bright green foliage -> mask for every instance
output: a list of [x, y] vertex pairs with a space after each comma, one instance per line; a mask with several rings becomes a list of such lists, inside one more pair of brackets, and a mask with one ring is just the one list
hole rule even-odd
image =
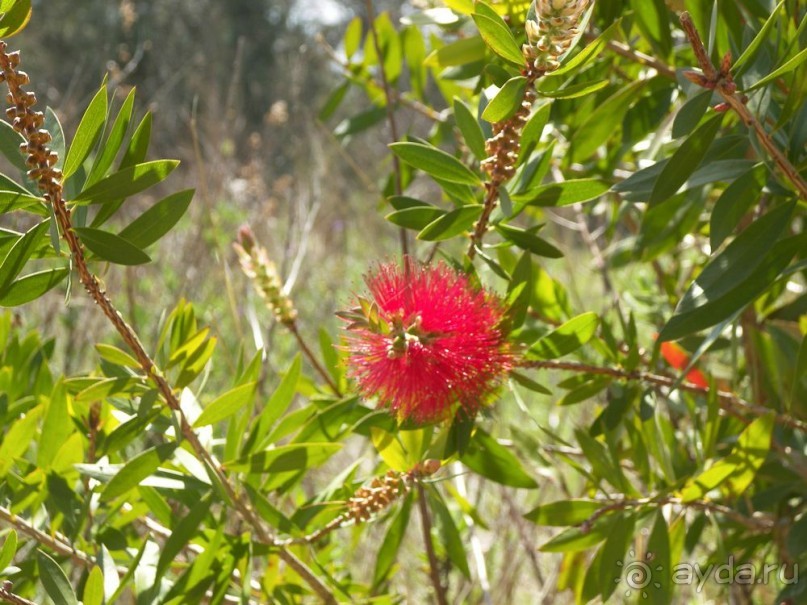
[[[280, 350], [304, 344], [275, 368], [247, 337], [237, 352], [217, 344], [223, 333], [205, 302], [175, 298], [172, 309], [143, 309], [138, 328], [115, 340], [91, 336], [96, 364], [54, 376], [51, 359], [71, 355], [74, 343], [51, 339], [52, 324], [26, 334], [9, 311], [0, 314], [0, 577], [20, 596], [57, 603], [314, 603], [330, 592], [336, 601], [366, 603], [431, 602], [443, 590], [451, 602], [529, 603], [541, 590], [554, 603], [621, 602], [682, 603], [703, 597], [725, 603], [739, 586], [683, 581], [681, 564], [776, 566], [766, 580], [743, 585], [754, 602], [807, 603], [807, 251], [805, 181], [807, 161], [807, 16], [801, 2], [595, 1], [551, 73], [535, 75], [524, 56], [526, 2], [447, 0], [347, 22], [337, 54], [345, 76], [316, 110], [341, 146], [359, 144], [368, 131], [391, 132], [379, 222], [418, 259], [440, 258], [499, 297], [514, 367], [475, 416], [459, 412], [427, 426], [396, 418], [356, 394], [340, 335], [319, 329], [317, 348], [293, 324], [274, 326], [271, 343]], [[105, 82], [90, 98], [67, 142], [54, 110], [43, 109], [76, 236], [100, 292], [129, 266], [172, 261], [153, 246], [183, 219], [195, 193], [189, 189], [159, 198], [142, 195], [181, 171], [178, 160], [150, 159], [151, 113], [140, 119], [134, 89], [119, 102]], [[70, 322], [65, 300], [89, 304], [58, 215], [28, 176], [20, 133], [0, 120], [0, 151], [12, 173], [0, 178], [0, 305], [13, 308], [43, 298], [49, 313]], [[721, 81], [703, 81], [696, 59], [674, 12], [687, 8], [715, 66], [731, 50]], [[26, 26], [31, 2], [1, 0], [0, 39]], [[363, 298], [345, 317], [383, 325], [378, 306]], [[269, 311], [250, 322], [255, 342], [262, 342]], [[642, 564], [650, 576], [638, 589], [628, 571]], [[239, 310], [252, 304], [227, 282], [228, 295]], [[537, 97], [527, 117], [517, 114], [533, 84]], [[740, 103], [724, 108], [721, 91]]]

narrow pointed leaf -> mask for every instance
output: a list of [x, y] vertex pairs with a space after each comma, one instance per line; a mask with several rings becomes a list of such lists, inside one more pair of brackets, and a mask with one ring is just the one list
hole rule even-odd
[[127, 240], [142, 250], [159, 240], [182, 218], [190, 204], [194, 194], [194, 189], [188, 189], [168, 196], [157, 203], [146, 211], [120, 232], [119, 236]]
[[135, 165], [125, 168], [97, 182], [80, 193], [73, 201], [77, 203], [88, 204], [111, 202], [125, 198], [140, 192], [164, 180], [180, 163], [176, 160], [158, 160]]
[[80, 122], [65, 159], [63, 171], [64, 179], [69, 178], [80, 168], [101, 135], [106, 119], [108, 98], [107, 94], [106, 83], [103, 84], [91, 101]]
[[117, 264], [126, 265], [136, 265], [150, 262], [150, 257], [136, 246], [126, 239], [120, 236], [100, 230], [91, 228], [74, 228], [76, 232], [84, 245], [101, 259]]
[[578, 349], [589, 341], [595, 334], [600, 320], [595, 312], [587, 312], [571, 319], [534, 343], [528, 350], [528, 355], [535, 358], [544, 359], [552, 359], [564, 356]]
[[511, 31], [501, 17], [495, 18], [491, 16], [479, 14], [473, 14], [473, 19], [479, 29], [481, 35], [487, 45], [495, 53], [504, 59], [516, 65], [521, 66], [525, 65], [526, 61]]
[[480, 178], [455, 157], [435, 147], [419, 143], [404, 142], [390, 144], [391, 150], [404, 161], [432, 176], [448, 182], [470, 185], [481, 185]]
[[47, 595], [54, 603], [54, 605], [78, 605], [78, 600], [73, 590], [65, 573], [53, 559], [42, 551], [37, 551], [37, 557], [40, 573], [40, 579]]

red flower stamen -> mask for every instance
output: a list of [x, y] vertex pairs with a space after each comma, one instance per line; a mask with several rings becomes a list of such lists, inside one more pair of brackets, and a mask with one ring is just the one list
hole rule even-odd
[[500, 326], [506, 312], [502, 302], [494, 295], [471, 284], [467, 276], [443, 264], [421, 266], [407, 258], [403, 267], [393, 264], [383, 265], [365, 279], [373, 300], [359, 299], [361, 307], [339, 315], [352, 322], [348, 327], [349, 375], [356, 380], [361, 396], [378, 399], [379, 405], [388, 407], [401, 419], [413, 419], [420, 422], [439, 420], [449, 416], [457, 403], [469, 414], [475, 413], [497, 387], [512, 365], [512, 353]]

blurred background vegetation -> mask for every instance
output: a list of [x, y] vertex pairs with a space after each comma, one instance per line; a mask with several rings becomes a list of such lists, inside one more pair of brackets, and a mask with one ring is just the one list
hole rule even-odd
[[[150, 156], [181, 159], [182, 165], [167, 182], [130, 203], [115, 220], [123, 224], [165, 194], [188, 186], [198, 190], [187, 216], [159, 245], [152, 264], [112, 271], [102, 276], [110, 290], [130, 303], [124, 309], [145, 338], [156, 335], [159, 311], [170, 309], [181, 296], [198, 304], [201, 321], [212, 324], [219, 337], [220, 369], [225, 376], [243, 344], [250, 354], [255, 352], [253, 327], [272, 323], [258, 304], [259, 323], [248, 313], [251, 291], [239, 270], [230, 244], [240, 223], [249, 222], [285, 275], [296, 274], [294, 293], [304, 331], [336, 326], [333, 310], [346, 303], [349, 293], [359, 288], [368, 259], [381, 259], [395, 250], [395, 232], [382, 228], [383, 219], [375, 209], [381, 200], [379, 180], [388, 168], [375, 160], [384, 155], [387, 135], [382, 128], [366, 132], [343, 148], [330, 128], [316, 120], [328, 94], [340, 80], [340, 69], [327, 57], [326, 45], [338, 45], [346, 22], [362, 11], [362, 2], [270, 0], [120, 0], [90, 0], [79, 3], [52, 0], [34, 3], [35, 27], [28, 28], [13, 41], [21, 52], [39, 98], [56, 110], [69, 138], [101, 80], [107, 76], [118, 106], [132, 87], [137, 87], [136, 119], [148, 110], [155, 113]], [[88, 368], [91, 345], [111, 330], [99, 314], [87, 312], [92, 303], [83, 296], [74, 296], [64, 310], [64, 288], [51, 292], [42, 302], [15, 310], [23, 321], [52, 335], [54, 328], [69, 332], [64, 351], [56, 351], [53, 368], [69, 372]], [[287, 360], [293, 345], [269, 332], [271, 361]], [[377, 10], [392, 9], [395, 17], [408, 7], [391, 1]]]

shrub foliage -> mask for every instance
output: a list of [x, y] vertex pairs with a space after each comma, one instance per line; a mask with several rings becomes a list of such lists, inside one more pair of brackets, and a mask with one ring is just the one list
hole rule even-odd
[[[97, 367], [76, 375], [56, 375], [49, 365], [56, 342], [46, 334], [22, 332], [9, 312], [0, 316], [0, 601], [74, 603], [520, 602], [642, 601], [681, 603], [703, 589], [719, 601], [807, 603], [807, 475], [807, 236], [805, 232], [807, 137], [807, 15], [798, 0], [721, 2], [641, 0], [446, 1], [419, 4], [398, 21], [368, 3], [368, 14], [349, 22], [339, 49], [325, 48], [344, 77], [319, 114], [345, 146], [368, 130], [390, 135], [382, 213], [402, 251], [399, 259], [363, 259], [369, 285], [340, 316], [345, 329], [309, 343], [283, 276], [247, 226], [239, 232], [233, 256], [267, 309], [262, 321], [275, 324], [299, 350], [276, 380], [265, 376], [264, 352], [244, 347], [220, 389], [215, 334], [183, 299], [165, 314], [153, 309], [150, 339], [130, 327], [100, 274], [152, 261], [153, 245], [181, 219], [194, 197], [191, 189], [166, 196], [129, 221], [119, 211], [132, 198], [169, 177], [179, 162], [148, 157], [151, 117], [134, 120], [135, 92], [114, 108], [105, 81], [89, 103], [71, 140], [66, 140], [54, 110], [40, 106], [34, 93], [48, 85], [22, 72], [21, 56], [0, 43], [0, 78], [8, 91], [7, 121], [0, 121], [0, 148], [11, 170], [0, 178], [0, 212], [13, 228], [0, 227], [0, 306], [17, 307], [44, 297], [90, 297], [118, 336], [96, 343]], [[0, 37], [8, 39], [30, 22], [31, 0], [2, 0]], [[690, 568], [728, 564], [732, 579], [701, 584]], [[575, 283], [575, 268], [591, 266], [586, 284]]]

